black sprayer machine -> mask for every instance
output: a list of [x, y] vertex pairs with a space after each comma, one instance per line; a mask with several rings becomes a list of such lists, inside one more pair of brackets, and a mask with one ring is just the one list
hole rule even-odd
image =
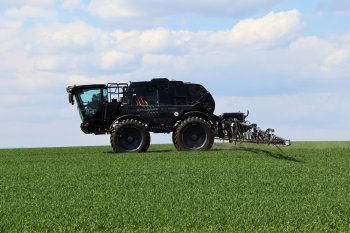
[[69, 94], [69, 102], [77, 105], [82, 122], [81, 129], [85, 134], [110, 134], [110, 142], [114, 152], [146, 152], [150, 144], [150, 132], [159, 133], [172, 133], [173, 143], [177, 150], [183, 151], [192, 150], [210, 150], [215, 139], [226, 140], [230, 142], [263, 143], [277, 145], [290, 145], [290, 141], [277, 136], [272, 128], [265, 130], [260, 129], [257, 125], [246, 120], [249, 113], [234, 112], [214, 115], [215, 102], [211, 94], [201, 84], [186, 83], [179, 81], [170, 81], [166, 79], [153, 79], [149, 81], [126, 83], [116, 83], [73, 86], [66, 87]]

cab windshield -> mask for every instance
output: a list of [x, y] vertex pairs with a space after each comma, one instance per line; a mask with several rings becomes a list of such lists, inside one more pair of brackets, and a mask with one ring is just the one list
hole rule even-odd
[[77, 90], [76, 94], [75, 96], [80, 115], [81, 119], [84, 120], [88, 119], [95, 118], [95, 119], [101, 116], [102, 116], [102, 110], [103, 104], [108, 102], [108, 96], [107, 89], [99, 88], [92, 88], [90, 89], [83, 89]]

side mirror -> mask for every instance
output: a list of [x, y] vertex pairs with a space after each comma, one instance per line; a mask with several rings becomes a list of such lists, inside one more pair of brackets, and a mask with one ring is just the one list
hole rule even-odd
[[69, 104], [70, 102], [73, 106], [74, 104], [74, 99], [72, 94], [70, 92], [69, 97]]

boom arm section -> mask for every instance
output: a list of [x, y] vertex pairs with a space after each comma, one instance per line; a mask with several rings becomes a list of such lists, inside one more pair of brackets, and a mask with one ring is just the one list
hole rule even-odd
[[252, 124], [248, 121], [246, 121], [246, 117], [248, 116], [249, 112], [246, 114], [238, 112], [236, 113], [225, 113], [219, 116], [218, 115], [219, 120], [217, 129], [216, 134], [216, 139], [227, 140], [231, 143], [234, 142], [247, 143], [251, 143], [281, 145], [289, 146], [291, 143], [290, 141], [276, 135], [274, 129], [270, 128], [264, 130], [257, 126], [257, 124]]

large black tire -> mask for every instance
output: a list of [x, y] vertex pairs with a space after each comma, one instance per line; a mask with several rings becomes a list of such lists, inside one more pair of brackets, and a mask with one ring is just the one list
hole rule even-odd
[[146, 128], [144, 124], [139, 121], [132, 119], [127, 119], [116, 124], [111, 131], [110, 141], [114, 152], [145, 152], [149, 148], [150, 142], [150, 135]]
[[174, 145], [179, 151], [187, 151], [191, 150], [198, 151], [210, 150], [213, 144], [214, 140], [214, 133], [208, 122], [201, 118], [197, 117], [190, 117], [181, 122], [178, 126], [173, 133]]

